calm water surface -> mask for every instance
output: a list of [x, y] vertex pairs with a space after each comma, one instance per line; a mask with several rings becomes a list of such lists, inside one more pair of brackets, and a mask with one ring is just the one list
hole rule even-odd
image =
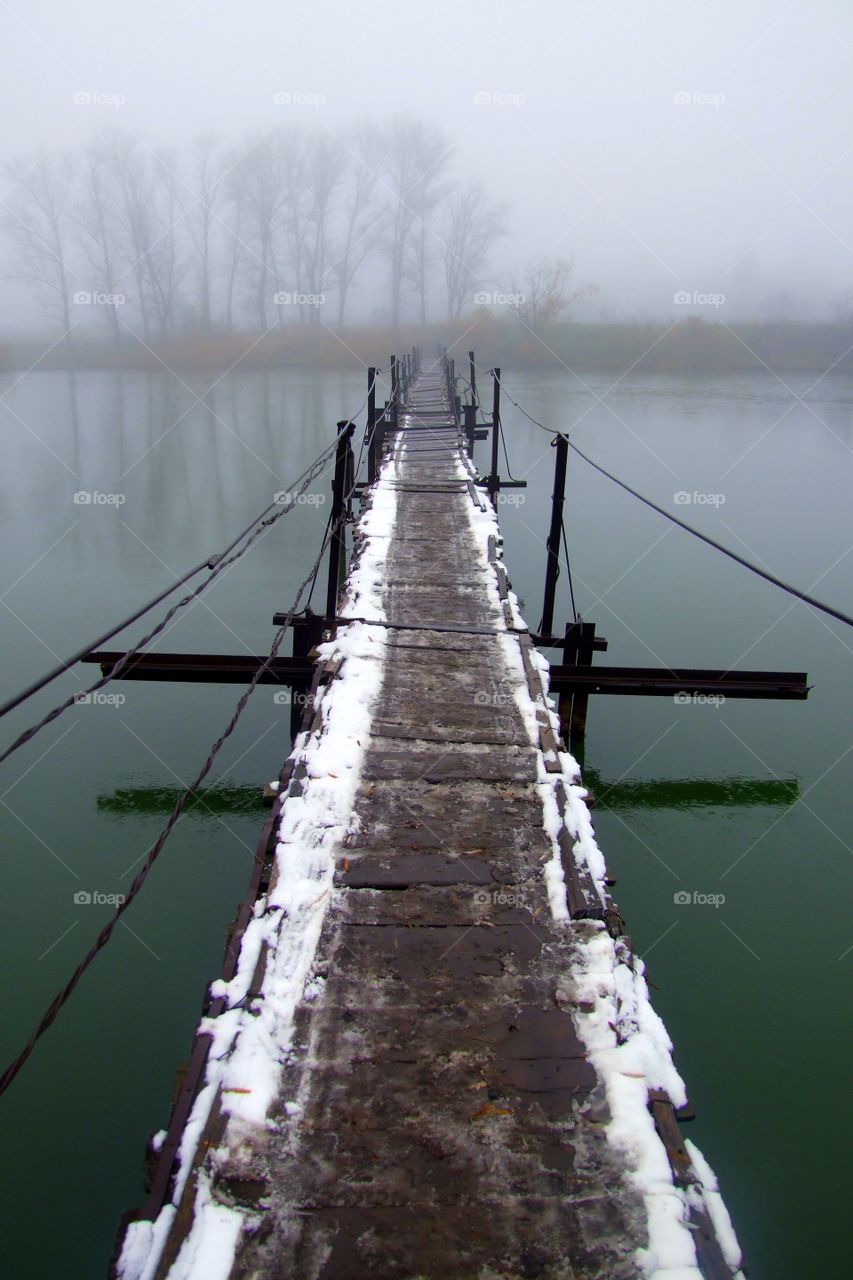
[[[676, 706], [667, 699], [592, 698], [586, 746], [587, 779], [599, 798], [597, 832], [618, 882], [616, 896], [647, 969], [699, 1118], [688, 1129], [719, 1175], [755, 1280], [798, 1279], [849, 1275], [842, 1204], [853, 1189], [847, 1151], [853, 921], [851, 883], [851, 632], [794, 601], [662, 520], [573, 457], [565, 512], [577, 607], [610, 640], [609, 663], [807, 670], [814, 688], [809, 701]], [[314, 457], [364, 398], [363, 376], [273, 371], [213, 379], [99, 372], [11, 374], [0, 381], [1, 695], [7, 696], [227, 541]], [[261, 687], [214, 770], [215, 802], [183, 819], [139, 900], [1, 1105], [6, 1146], [0, 1194], [7, 1275], [71, 1280], [104, 1274], [120, 1212], [140, 1202], [143, 1143], [166, 1119], [177, 1066], [187, 1058], [205, 984], [219, 970], [226, 926], [244, 892], [263, 811], [256, 797], [288, 751], [288, 711]], [[849, 512], [853, 466], [853, 385], [846, 377], [672, 377], [533, 375], [505, 369], [505, 385], [536, 417], [574, 433], [579, 444], [657, 501], [789, 580], [850, 611], [853, 600], [853, 537]], [[128, 683], [112, 686], [125, 702], [76, 707], [5, 764], [1, 781], [3, 1062], [13, 1054], [110, 913], [74, 895], [120, 893], [240, 696], [235, 687]], [[278, 525], [169, 630], [164, 649], [265, 653], [274, 610], [286, 607], [314, 554], [329, 507], [304, 505]], [[500, 506], [509, 568], [531, 624], [539, 622], [553, 456], [548, 437], [508, 405], [504, 414], [513, 473], [530, 481], [523, 501]], [[78, 687], [79, 669], [4, 722], [3, 742]], [[720, 906], [676, 901], [684, 893], [725, 897]], [[560, 621], [569, 607], [566, 580], [560, 583]], [[75, 504], [79, 492], [120, 497]], [[139, 625], [114, 646], [145, 633]]]

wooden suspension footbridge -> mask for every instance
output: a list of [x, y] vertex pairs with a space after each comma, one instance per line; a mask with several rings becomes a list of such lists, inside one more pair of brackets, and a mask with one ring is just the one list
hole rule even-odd
[[[231, 930], [222, 975], [213, 983], [167, 1127], [151, 1141], [147, 1199], [122, 1222], [111, 1274], [124, 1279], [287, 1277], [357, 1280], [361, 1277], [730, 1277], [739, 1273], [740, 1254], [712, 1173], [681, 1131], [691, 1112], [596, 843], [587, 792], [565, 741], [580, 755], [589, 694], [724, 693], [726, 697], [806, 697], [804, 673], [671, 670], [593, 666], [606, 642], [581, 618], [552, 634], [566, 466], [566, 440], [558, 436], [543, 618], [538, 634], [529, 631], [508, 580], [493, 500], [508, 483], [499, 477], [500, 371], [489, 418], [479, 419], [473, 354], [466, 405], [446, 352], [429, 368], [416, 350], [393, 362], [390, 399], [376, 406], [377, 370], [368, 374], [367, 482], [357, 485], [350, 421], [338, 424], [326, 611], [295, 618], [293, 655], [273, 659], [137, 652], [125, 662], [120, 679], [247, 681], [255, 675], [293, 690], [293, 749], [269, 795], [271, 807], [258, 842], [251, 883]], [[475, 440], [491, 443], [491, 473], [481, 478], [473, 463]], [[96, 650], [88, 659], [111, 671], [123, 654]], [[355, 521], [352, 556], [345, 539], [347, 514]], [[562, 661], [549, 667], [542, 649], [559, 649]]]

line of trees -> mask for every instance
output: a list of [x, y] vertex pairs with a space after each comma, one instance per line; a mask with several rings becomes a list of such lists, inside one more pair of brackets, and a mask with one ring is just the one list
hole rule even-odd
[[206, 136], [182, 150], [155, 149], [121, 131], [98, 136], [71, 154], [47, 150], [21, 157], [4, 166], [10, 189], [3, 206], [2, 225], [9, 243], [9, 275], [30, 282], [50, 315], [68, 337], [80, 318], [75, 305], [93, 301], [92, 311], [120, 341], [125, 324], [146, 340], [167, 339], [182, 331], [268, 330], [279, 324], [345, 324], [356, 300], [369, 318], [427, 320], [442, 314], [454, 319], [471, 307], [486, 278], [492, 249], [505, 232], [505, 208], [478, 182], [455, 177], [453, 149], [442, 129], [419, 120], [402, 118], [383, 125], [359, 122], [337, 136], [318, 130], [280, 126], [231, 144]]

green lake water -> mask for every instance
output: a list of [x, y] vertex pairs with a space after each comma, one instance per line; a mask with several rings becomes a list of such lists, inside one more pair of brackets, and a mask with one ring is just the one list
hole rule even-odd
[[[680, 705], [663, 698], [591, 697], [585, 753], [599, 839], [618, 882], [615, 892], [672, 1038], [698, 1119], [687, 1128], [718, 1174], [755, 1280], [796, 1280], [849, 1275], [847, 1239], [837, 1207], [849, 1192], [849, 985], [853, 966], [851, 670], [853, 635], [676, 529], [572, 456], [565, 513], [577, 608], [610, 642], [602, 661], [622, 665], [807, 670], [814, 688], [807, 703], [742, 701]], [[364, 375], [273, 370], [221, 378], [100, 372], [5, 374], [0, 383], [1, 695], [3, 699], [224, 544], [310, 462], [364, 398]], [[261, 686], [213, 771], [215, 797], [183, 818], [137, 903], [3, 1100], [4, 1274], [64, 1280], [103, 1276], [120, 1213], [141, 1201], [144, 1140], [166, 1122], [176, 1069], [188, 1056], [205, 984], [219, 972], [227, 924], [243, 894], [264, 810], [258, 796], [289, 750], [289, 710]], [[845, 376], [652, 377], [516, 372], [506, 368], [505, 386], [537, 419], [572, 432], [580, 447], [664, 506], [773, 572], [850, 612], [853, 601], [853, 383]], [[109, 906], [75, 901], [75, 894], [119, 894], [225, 723], [241, 690], [232, 687], [128, 682], [109, 686], [126, 701], [75, 707], [5, 763], [1, 777], [3, 1062], [12, 1056], [109, 915]], [[178, 620], [158, 645], [166, 649], [264, 653], [272, 640], [272, 613], [287, 606], [315, 553], [329, 509], [320, 502], [301, 504]], [[507, 403], [503, 415], [512, 470], [530, 486], [499, 507], [507, 562], [531, 626], [539, 621], [554, 454], [548, 437]], [[97, 670], [69, 674], [4, 721], [3, 744]], [[557, 623], [567, 620], [566, 576], [559, 586]], [[141, 623], [109, 647], [144, 635]]]

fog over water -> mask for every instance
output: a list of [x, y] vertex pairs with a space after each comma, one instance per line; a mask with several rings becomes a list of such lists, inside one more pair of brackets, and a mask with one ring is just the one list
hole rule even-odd
[[[433, 0], [428, 4], [256, 3], [241, 8], [211, 0], [177, 5], [154, 0], [141, 6], [14, 1], [6, 6], [0, 59], [6, 123], [2, 157], [32, 167], [41, 148], [53, 167], [69, 159], [74, 183], [63, 211], [69, 241], [94, 224], [84, 195], [87, 146], [119, 134], [140, 166], [166, 163], [150, 207], [158, 253], [173, 246], [156, 228], [176, 227], [177, 324], [199, 320], [194, 235], [200, 189], [194, 144], [201, 137], [231, 178], [218, 187], [213, 229], [220, 256], [212, 266], [215, 324], [223, 323], [229, 246], [251, 236], [229, 213], [242, 159], [260, 144], [321, 148], [333, 180], [323, 212], [325, 323], [340, 322], [336, 273], [343, 239], [348, 183], [360, 174], [369, 189], [358, 241], [365, 252], [349, 291], [345, 321], [393, 320], [389, 224], [402, 190], [414, 224], [403, 250], [398, 318], [440, 320], [453, 308], [464, 315], [483, 291], [498, 310], [522, 287], [532, 264], [570, 261], [572, 287], [590, 284], [571, 311], [584, 319], [680, 319], [691, 311], [711, 319], [833, 319], [848, 312], [853, 281], [853, 9], [839, 0], [778, 5], [760, 0], [692, 6], [655, 0], [645, 4]], [[31, 223], [19, 183], [6, 173], [0, 329], [6, 336], [62, 322], [47, 287], [21, 278], [21, 219]], [[479, 218], [491, 222], [484, 253], [466, 250], [461, 295], [450, 308], [445, 267], [453, 196], [473, 187], [480, 191]], [[409, 178], [394, 179], [393, 122], [422, 128], [428, 187], [419, 205]], [[260, 324], [251, 269], [258, 246], [249, 242], [243, 271], [237, 275], [230, 322], [246, 328]], [[284, 225], [274, 232], [277, 275], [266, 292], [306, 289], [288, 255], [300, 250]], [[311, 200], [321, 164], [311, 159], [284, 187], [286, 208]], [[84, 252], [76, 248], [71, 291], [110, 292]], [[74, 324], [109, 329], [109, 317], [77, 312]], [[117, 269], [131, 315], [138, 281]], [[365, 152], [356, 144], [357, 127], [375, 136]], [[121, 216], [113, 209], [107, 222], [118, 240]], [[107, 170], [109, 195], [117, 181], [115, 165]], [[134, 245], [120, 251], [131, 265]]]

